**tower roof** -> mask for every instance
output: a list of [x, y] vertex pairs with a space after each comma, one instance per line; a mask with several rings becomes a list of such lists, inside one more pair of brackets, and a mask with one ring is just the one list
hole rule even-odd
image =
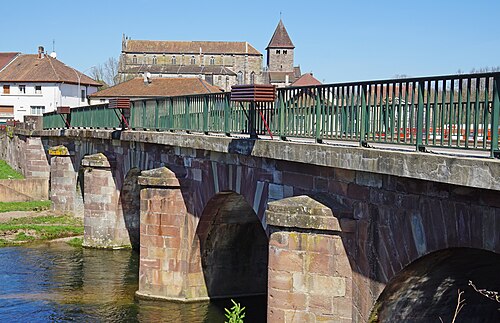
[[295, 48], [281, 19], [280, 20], [272, 37], [266, 49], [266, 50], [270, 48], [288, 48], [292, 49]]

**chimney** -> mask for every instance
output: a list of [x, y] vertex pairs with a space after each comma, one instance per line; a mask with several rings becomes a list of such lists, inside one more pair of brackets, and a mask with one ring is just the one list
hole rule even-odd
[[42, 58], [42, 54], [44, 53], [44, 48], [43, 46], [39, 46], [38, 49], [38, 58]]

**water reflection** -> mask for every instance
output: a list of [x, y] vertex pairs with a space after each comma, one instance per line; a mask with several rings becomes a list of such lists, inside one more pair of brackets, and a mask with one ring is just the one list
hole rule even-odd
[[[29, 247], [13, 247], [0, 249], [0, 321], [58, 322], [69, 321], [106, 322], [224, 322], [224, 308], [231, 305], [228, 300], [213, 302], [185, 304], [140, 300], [134, 300], [134, 294], [138, 287], [138, 255], [131, 251], [109, 251], [73, 248], [65, 244], [43, 244]], [[239, 299], [246, 308], [251, 308], [249, 322], [263, 322], [265, 318], [265, 297]]]

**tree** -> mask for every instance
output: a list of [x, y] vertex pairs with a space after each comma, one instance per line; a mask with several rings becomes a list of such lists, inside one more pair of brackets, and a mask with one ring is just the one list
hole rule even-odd
[[118, 61], [115, 57], [110, 57], [107, 61], [92, 68], [90, 73], [92, 78], [99, 82], [105, 83], [104, 87], [115, 86], [118, 82]]

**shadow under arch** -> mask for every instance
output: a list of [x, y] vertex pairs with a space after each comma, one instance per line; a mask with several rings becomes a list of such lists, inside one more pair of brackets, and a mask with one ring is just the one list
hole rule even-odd
[[139, 250], [140, 244], [140, 191], [141, 187], [138, 183], [138, 178], [142, 171], [136, 167], [129, 170], [125, 176], [120, 190], [119, 201], [123, 216], [124, 223], [129, 236], [131, 245], [134, 250]]
[[498, 276], [500, 269], [500, 254], [480, 249], [466, 248], [450, 248], [433, 252], [412, 262], [390, 280], [376, 302], [372, 310], [370, 322], [439, 322], [441, 317], [443, 322], [451, 322], [457, 305], [458, 290], [465, 292], [461, 298], [466, 300], [466, 304], [458, 314], [458, 321], [469, 322], [500, 322], [500, 304], [481, 295], [467, 284], [471, 280], [477, 287], [493, 291], [500, 291], [500, 280]]
[[268, 237], [260, 221], [252, 208], [243, 196], [231, 191], [224, 191], [217, 194], [209, 200], [204, 209], [196, 231], [196, 235], [200, 243], [201, 264], [209, 298], [226, 298], [240, 296], [265, 295], [267, 291], [268, 243]]

